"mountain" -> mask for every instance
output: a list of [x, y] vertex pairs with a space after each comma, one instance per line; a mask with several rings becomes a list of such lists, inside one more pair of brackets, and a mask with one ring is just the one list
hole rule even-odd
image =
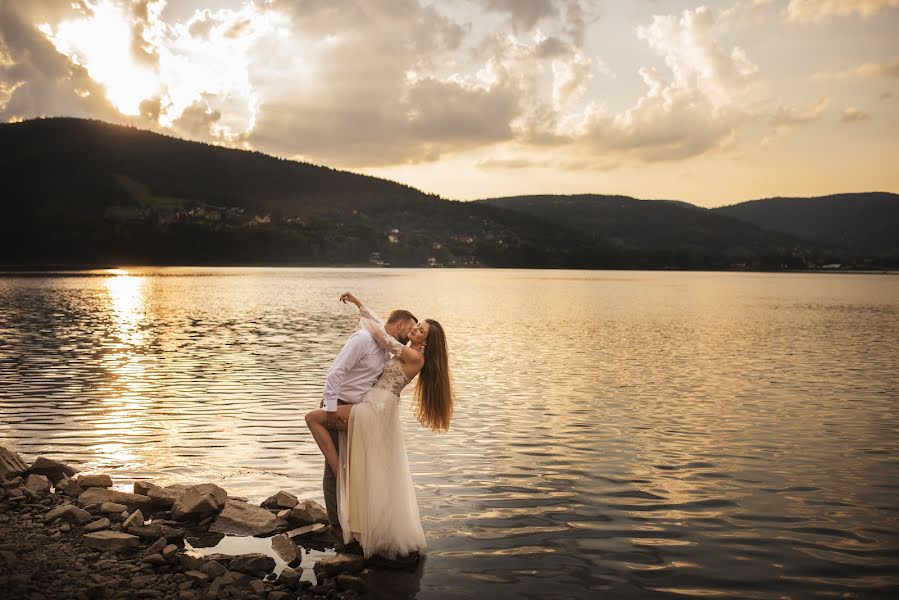
[[899, 264], [899, 195], [880, 192], [841, 194], [810, 198], [773, 198], [750, 201], [714, 209], [714, 213], [739, 219], [765, 229], [836, 246], [853, 258], [869, 259], [873, 257], [885, 258], [893, 264]]
[[819, 244], [801, 240], [789, 235], [764, 230], [752, 224], [680, 201], [656, 200], [640, 200], [625, 196], [607, 195], [543, 195], [483, 199], [479, 203], [529, 214], [559, 226], [578, 230], [596, 239], [601, 239], [619, 248], [642, 266], [667, 265], [684, 267], [701, 266], [732, 266], [779, 267], [783, 265], [799, 267], [824, 258], [828, 251]]
[[256, 263], [325, 264], [367, 264], [371, 262], [418, 266], [426, 264], [556, 267], [614, 265], [613, 249], [576, 231], [548, 228], [537, 218], [492, 207], [444, 200], [394, 182], [245, 151], [180, 140], [146, 131], [82, 119], [55, 118], [0, 125], [0, 170], [4, 186], [0, 209], [0, 264], [241, 264]]

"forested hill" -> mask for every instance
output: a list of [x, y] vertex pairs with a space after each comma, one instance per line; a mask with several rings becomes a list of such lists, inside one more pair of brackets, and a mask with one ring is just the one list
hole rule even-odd
[[847, 258], [827, 242], [764, 229], [731, 216], [680, 202], [644, 201], [618, 196], [531, 196], [470, 202], [448, 201], [395, 182], [249, 152], [176, 139], [146, 131], [81, 119], [55, 118], [0, 125], [0, 174], [4, 183], [0, 204], [0, 265], [249, 264], [549, 267], [584, 268], [774, 268], [810, 266]]

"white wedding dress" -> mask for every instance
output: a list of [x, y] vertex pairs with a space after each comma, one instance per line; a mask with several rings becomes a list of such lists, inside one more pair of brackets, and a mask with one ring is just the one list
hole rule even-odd
[[399, 356], [404, 346], [386, 333], [379, 319], [363, 306], [360, 310], [361, 323], [381, 345], [389, 349], [394, 355], [387, 363], [383, 372], [361, 402], [354, 405], [350, 413], [347, 432], [341, 432], [339, 438], [340, 473], [337, 478], [338, 517], [344, 533], [344, 543], [358, 540], [366, 558], [378, 553], [391, 559], [415, 552], [423, 554], [427, 548], [404, 444], [399, 414], [400, 393], [410, 381], [406, 376]]

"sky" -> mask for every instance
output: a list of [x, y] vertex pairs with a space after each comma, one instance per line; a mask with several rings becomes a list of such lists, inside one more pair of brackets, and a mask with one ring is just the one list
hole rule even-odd
[[677, 199], [712, 207], [763, 197], [899, 190], [899, 0], [423, 0], [0, 0], [0, 123], [46, 116], [75, 116], [128, 124], [188, 139], [246, 149], [392, 179], [452, 200], [543, 193], [623, 194], [640, 198]]

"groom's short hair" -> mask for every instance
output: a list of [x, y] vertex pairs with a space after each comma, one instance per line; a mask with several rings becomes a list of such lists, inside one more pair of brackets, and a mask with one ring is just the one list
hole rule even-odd
[[403, 322], [411, 319], [416, 322], [418, 321], [416, 317], [409, 311], [400, 309], [401, 310], [395, 310], [391, 312], [387, 320], [387, 324], [390, 324], [398, 322]]

